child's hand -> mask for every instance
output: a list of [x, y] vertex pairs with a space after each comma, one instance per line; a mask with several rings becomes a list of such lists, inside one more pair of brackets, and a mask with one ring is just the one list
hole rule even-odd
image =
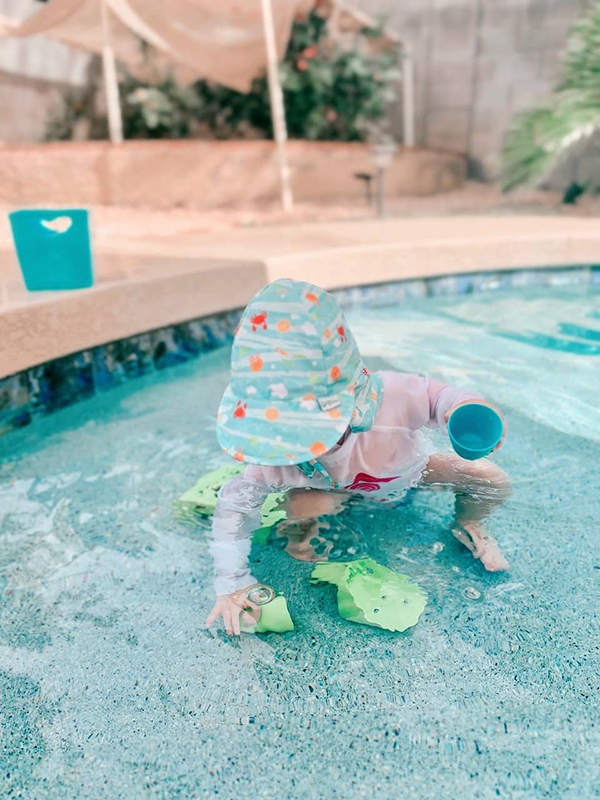
[[507, 425], [505, 418], [501, 411], [493, 404], [480, 398], [464, 400], [452, 407], [444, 416], [444, 420], [447, 425], [450, 417], [455, 410], [461, 406], [473, 403], [475, 403], [486, 406], [494, 410], [501, 418], [503, 425], [503, 431], [502, 436], [498, 444], [494, 448], [492, 452], [499, 450], [502, 446], [506, 437]]
[[247, 600], [246, 595], [251, 586], [230, 594], [218, 596], [215, 604], [208, 616], [205, 625], [209, 627], [222, 616], [226, 631], [229, 635], [233, 634], [240, 635], [240, 617], [244, 613], [244, 622], [250, 625], [257, 621], [247, 612], [256, 611], [258, 607]]

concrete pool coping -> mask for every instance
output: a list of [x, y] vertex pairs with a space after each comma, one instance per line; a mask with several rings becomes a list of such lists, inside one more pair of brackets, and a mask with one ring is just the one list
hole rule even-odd
[[99, 243], [95, 249], [96, 285], [91, 289], [72, 292], [26, 293], [13, 252], [0, 251], [0, 378], [75, 352], [151, 330], [243, 306], [262, 285], [278, 277], [302, 278], [332, 288], [462, 273], [600, 263], [600, 224], [596, 218], [569, 218], [561, 216], [515, 216], [507, 215], [385, 219], [237, 229], [222, 233], [185, 233], [172, 237], [128, 238]]

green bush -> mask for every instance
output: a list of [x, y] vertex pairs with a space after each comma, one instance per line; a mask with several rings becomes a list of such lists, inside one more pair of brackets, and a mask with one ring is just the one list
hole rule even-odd
[[[155, 85], [149, 85], [129, 77], [120, 83], [121, 106], [123, 121], [123, 131], [125, 139], [154, 138], [185, 138], [194, 135], [197, 127], [196, 119], [201, 105], [201, 101], [194, 87], [179, 88], [172, 79], [168, 78]], [[96, 113], [96, 94], [100, 87], [95, 82], [83, 90], [72, 90], [65, 96], [63, 106], [57, 116], [51, 117], [46, 132], [45, 140], [67, 140], [73, 138], [78, 126], [84, 130], [80, 138], [103, 139], [108, 138], [108, 123], [105, 115]]]
[[574, 146], [590, 139], [600, 126], [600, 2], [596, 2], [588, 16], [575, 25], [569, 40], [563, 65], [561, 78], [547, 106], [518, 115], [505, 139], [503, 150], [502, 184], [506, 191], [523, 184], [538, 182], [563, 159], [571, 152]]
[[[295, 138], [349, 141], [365, 140], [371, 127], [383, 121], [387, 106], [395, 99], [395, 87], [400, 77], [401, 52], [398, 46], [392, 46], [382, 54], [369, 54], [364, 46], [368, 38], [380, 36], [380, 27], [362, 29], [357, 35], [354, 48], [346, 51], [334, 46], [326, 39], [327, 23], [316, 9], [306, 17], [295, 21], [285, 57], [280, 67], [289, 136]], [[128, 77], [120, 86], [125, 138], [173, 138], [192, 137], [215, 138], [264, 138], [273, 136], [267, 79], [263, 76], [254, 80], [250, 92], [245, 94], [207, 81], [200, 81], [191, 87], [181, 88], [170, 78], [154, 85]], [[51, 120], [47, 133], [47, 139], [70, 139], [80, 120], [85, 120], [88, 138], [107, 138], [107, 120], [94, 112], [96, 86], [82, 91], [69, 93], [58, 116]]]

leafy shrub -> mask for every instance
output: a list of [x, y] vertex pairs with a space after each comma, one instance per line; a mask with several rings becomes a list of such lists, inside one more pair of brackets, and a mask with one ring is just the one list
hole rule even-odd
[[[201, 100], [194, 87], [178, 87], [170, 77], [155, 85], [140, 82], [130, 76], [119, 84], [123, 122], [123, 131], [125, 139], [170, 138], [185, 138], [195, 135], [199, 127], [197, 116], [201, 107]], [[108, 124], [105, 114], [96, 112], [97, 93], [101, 90], [98, 79], [93, 79], [91, 85], [81, 90], [72, 90], [65, 96], [63, 107], [57, 115], [50, 118], [46, 133], [46, 140], [67, 140], [73, 138], [106, 139], [108, 135]]]
[[509, 190], [522, 184], [538, 182], [579, 144], [588, 141], [600, 127], [600, 2], [596, 2], [588, 16], [575, 25], [570, 36], [562, 69], [562, 76], [547, 106], [518, 115], [504, 142], [502, 178], [503, 188]]

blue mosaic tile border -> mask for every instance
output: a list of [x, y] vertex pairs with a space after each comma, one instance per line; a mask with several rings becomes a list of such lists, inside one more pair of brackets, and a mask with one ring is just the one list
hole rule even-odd
[[188, 361], [206, 352], [229, 343], [241, 316], [240, 309], [148, 332], [93, 348], [54, 360], [0, 380], [0, 435], [29, 424], [36, 416], [47, 414], [146, 374]]
[[[0, 380], [0, 435], [29, 424], [36, 416], [44, 415], [153, 371], [161, 370], [197, 357], [202, 353], [227, 344], [231, 341], [241, 314], [239, 309], [205, 318], [171, 326], [110, 343], [54, 360]], [[458, 295], [503, 289], [539, 286], [587, 286], [600, 288], [600, 265], [473, 273], [418, 279], [340, 289], [334, 292], [343, 308], [393, 305], [428, 296]]]
[[600, 286], [600, 265], [584, 265], [522, 270], [502, 270], [491, 272], [457, 274], [429, 278], [415, 279], [365, 286], [351, 287], [334, 292], [343, 308], [360, 307], [373, 307], [391, 305], [429, 296], [462, 295], [479, 292], [538, 286], [542, 287], [571, 286]]

